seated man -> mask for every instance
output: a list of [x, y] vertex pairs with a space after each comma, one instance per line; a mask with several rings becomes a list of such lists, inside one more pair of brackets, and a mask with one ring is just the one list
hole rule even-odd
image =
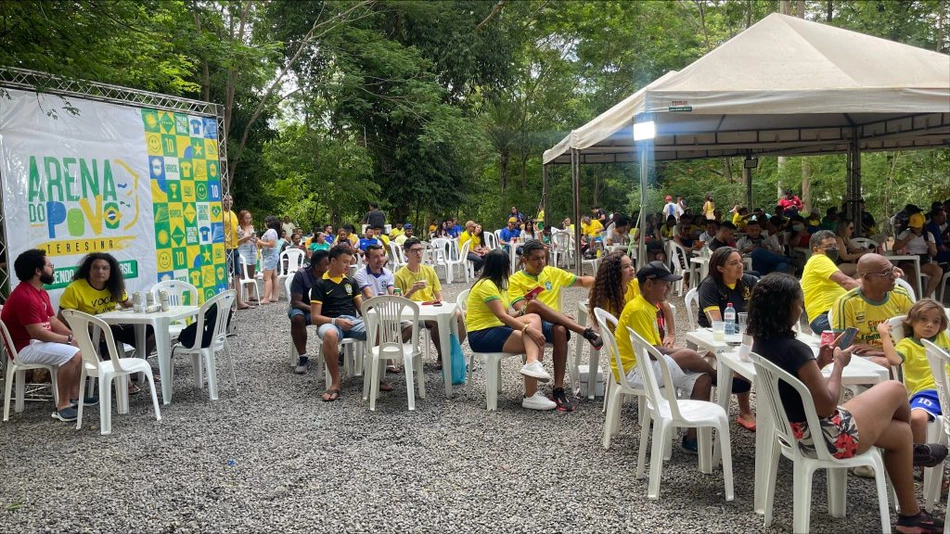
[[[70, 329], [56, 317], [48, 294], [42, 285], [54, 283], [53, 265], [42, 250], [33, 249], [22, 252], [14, 262], [14, 268], [20, 283], [13, 289], [0, 313], [0, 317], [9, 331], [12, 342], [22, 362], [51, 365], [57, 367], [58, 401], [52, 417], [65, 422], [75, 421], [77, 417], [79, 382], [82, 360], [81, 354]], [[96, 398], [83, 402], [87, 405], [97, 404]]]
[[618, 245], [627, 245], [629, 240], [630, 220], [622, 216], [621, 216], [612, 221], [605, 233], [605, 242], [607, 246]]
[[[322, 349], [327, 370], [331, 377], [331, 384], [321, 397], [325, 403], [337, 400], [341, 394], [339, 364], [339, 341], [348, 338], [366, 341], [366, 331], [363, 319], [357, 316], [362, 299], [354, 281], [345, 275], [353, 258], [349, 248], [337, 245], [330, 249], [327, 269], [322, 278], [315, 283], [311, 291], [311, 321], [318, 326], [318, 335], [322, 341]], [[380, 381], [380, 391], [392, 391], [392, 386]]]
[[463, 247], [465, 243], [469, 242], [469, 250], [467, 256], [468, 261], [472, 262], [475, 273], [480, 272], [484, 264], [483, 256], [487, 253], [488, 249], [482, 246], [481, 239], [476, 233], [476, 223], [470, 220], [466, 222], [465, 230], [460, 233], [459, 238], [459, 248]]
[[311, 324], [311, 307], [310, 296], [312, 287], [322, 278], [327, 269], [329, 261], [327, 250], [316, 250], [312, 254], [308, 268], [299, 270], [295, 273], [290, 286], [290, 305], [287, 313], [291, 323], [291, 337], [299, 357], [298, 363], [295, 369], [295, 374], [305, 374], [308, 370], [310, 365], [306, 347], [307, 341], [307, 326]]
[[859, 330], [854, 342], [856, 348], [855, 353], [869, 358], [880, 365], [888, 367], [877, 324], [899, 315], [906, 315], [912, 306], [911, 298], [902, 287], [895, 287], [895, 280], [902, 273], [885, 257], [871, 252], [860, 257], [857, 264], [857, 275], [861, 280], [861, 285], [852, 289], [837, 299], [831, 311], [831, 327], [839, 331], [853, 326]]
[[509, 243], [514, 239], [520, 237], [520, 231], [517, 227], [518, 221], [515, 217], [510, 217], [507, 222], [506, 227], [499, 232], [499, 238], [500, 244], [505, 251], [509, 252]]
[[[709, 400], [716, 370], [694, 350], [686, 348], [664, 348], [657, 326], [657, 306], [671, 289], [671, 282], [680, 280], [681, 276], [672, 274], [662, 262], [650, 262], [637, 272], [640, 294], [634, 299], [626, 303], [617, 324], [615, 335], [623, 370], [631, 386], [643, 388], [643, 382], [630, 336], [627, 331], [628, 326], [665, 356], [676, 388], [690, 394], [690, 399]], [[681, 442], [684, 451], [694, 454], [698, 451], [695, 429], [689, 429]], [[618, 381], [620, 370], [616, 366], [616, 359], [611, 358], [611, 369]], [[654, 370], [657, 377], [662, 376], [658, 367], [654, 363]]]
[[405, 223], [403, 226], [403, 230], [398, 236], [394, 238], [394, 242], [399, 246], [402, 247], [407, 239], [413, 237], [413, 225], [409, 223]]
[[[395, 274], [395, 284], [402, 292], [403, 296], [417, 302], [442, 301], [441, 285], [435, 270], [431, 267], [422, 263], [424, 248], [418, 238], [411, 238], [405, 241], [404, 247], [407, 257], [407, 264], [399, 269]], [[425, 325], [430, 331], [430, 336], [435, 344], [438, 357], [438, 368], [442, 367], [443, 348], [440, 343], [436, 341], [440, 335], [437, 321], [425, 321]], [[460, 312], [457, 316], [459, 328], [459, 340], [465, 339], [466, 332]]]
[[806, 264], [802, 275], [801, 284], [804, 295], [804, 306], [812, 332], [819, 335], [825, 330], [830, 330], [828, 313], [838, 298], [846, 292], [859, 286], [858, 282], [841, 272], [835, 264], [837, 253], [835, 234], [828, 230], [819, 230], [813, 234], [810, 241], [812, 254]]
[[603, 346], [603, 342], [594, 329], [581, 326], [568, 316], [561, 313], [560, 306], [560, 294], [562, 287], [572, 287], [576, 284], [589, 290], [593, 285], [595, 277], [587, 276], [578, 277], [559, 268], [546, 265], [546, 251], [543, 244], [536, 240], [530, 240], [525, 243], [522, 258], [523, 269], [509, 277], [508, 294], [511, 306], [520, 315], [531, 313], [538, 314], [542, 320], [542, 331], [546, 341], [553, 344], [554, 386], [552, 397], [560, 411], [573, 411], [574, 408], [564, 391], [563, 384], [568, 352], [569, 330], [582, 335], [598, 350]]
[[720, 222], [719, 228], [715, 236], [711, 241], [707, 242], [707, 246], [713, 251], [722, 246], [734, 246], [734, 233], [736, 229], [735, 225], [728, 221]]
[[359, 252], [361, 255], [365, 255], [366, 249], [369, 245], [376, 244], [381, 245], [382, 243], [376, 236], [375, 230], [371, 227], [367, 226], [364, 233], [364, 237], [359, 240], [358, 245]]
[[791, 272], [789, 261], [783, 254], [784, 250], [773, 236], [763, 235], [760, 223], [753, 218], [746, 223], [746, 235], [738, 240], [737, 248], [742, 255], [752, 258], [753, 269], [762, 275], [768, 274], [772, 272], [780, 272], [787, 273]]
[[355, 278], [358, 287], [365, 300], [376, 296], [393, 294], [394, 276], [392, 272], [384, 267], [387, 259], [383, 246], [378, 244], [367, 245], [366, 253], [367, 263], [366, 267], [357, 271]]

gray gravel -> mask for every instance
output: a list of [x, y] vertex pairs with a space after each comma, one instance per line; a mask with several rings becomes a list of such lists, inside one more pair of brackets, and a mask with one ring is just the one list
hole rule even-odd
[[[646, 499], [646, 481], [634, 478], [639, 434], [634, 403], [622, 414], [622, 428], [607, 452], [600, 445], [603, 422], [600, 402], [579, 401], [576, 413], [524, 411], [520, 406], [522, 387], [515, 361], [503, 363], [504, 388], [496, 414], [485, 411], [483, 374], [476, 369], [474, 381], [446, 400], [440, 374], [429, 361], [426, 366], [427, 399], [418, 399], [416, 412], [408, 412], [403, 375], [392, 378], [396, 391], [382, 394], [374, 414], [361, 399], [361, 378], [344, 378], [342, 398], [333, 404], [320, 402], [323, 382], [313, 369], [307, 376], [294, 375], [289, 357], [289, 325], [283, 303], [238, 313], [238, 336], [234, 342], [239, 384], [236, 394], [224, 372], [219, 372], [221, 399], [210, 403], [204, 390], [197, 389], [187, 359], [175, 360], [175, 403], [162, 407], [162, 421], [156, 423], [147, 393], [132, 397], [130, 415], [113, 415], [113, 435], [100, 437], [98, 410], [89, 410], [82, 430], [50, 419], [51, 403], [28, 403], [25, 411], [0, 426], [0, 532], [99, 532], [417, 531], [478, 530], [515, 531], [762, 531], [762, 518], [753, 513], [754, 435], [732, 424], [736, 500], [725, 503], [721, 470], [705, 476], [698, 471], [695, 458], [674, 449], [672, 460], [664, 466], [660, 500]], [[849, 517], [835, 520], [826, 514], [825, 476], [815, 477], [811, 526], [814, 532], [879, 532], [874, 481], [849, 477]], [[791, 463], [781, 461], [773, 532], [789, 532], [792, 521]], [[572, 311], [585, 292], [568, 289], [564, 305]], [[445, 298], [453, 299], [466, 285], [445, 286]], [[679, 325], [687, 325], [680, 297], [676, 297]]]

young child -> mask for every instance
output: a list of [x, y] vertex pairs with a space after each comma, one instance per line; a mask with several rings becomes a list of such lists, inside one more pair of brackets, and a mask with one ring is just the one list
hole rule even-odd
[[929, 365], [925, 349], [920, 340], [927, 339], [943, 349], [950, 349], [950, 338], [947, 333], [948, 319], [941, 304], [932, 299], [926, 298], [920, 300], [912, 307], [903, 323], [904, 337], [895, 345], [890, 335], [890, 326], [886, 323], [881, 323], [877, 327], [889, 365], [903, 365], [904, 382], [910, 399], [911, 415], [911, 426], [914, 443], [925, 443], [927, 422], [941, 415], [941, 410], [936, 384]]

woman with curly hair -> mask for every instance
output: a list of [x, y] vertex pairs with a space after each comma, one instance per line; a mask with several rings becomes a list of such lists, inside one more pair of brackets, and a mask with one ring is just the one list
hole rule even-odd
[[[600, 307], [615, 317], [619, 317], [626, 303], [635, 299], [640, 294], [636, 273], [631, 260], [626, 254], [620, 251], [616, 251], [607, 255], [602, 261], [595, 278], [594, 284], [589, 293], [588, 310], [590, 319], [596, 331], [598, 325], [594, 319], [594, 308]], [[664, 347], [670, 348], [674, 346], [675, 340], [675, 324], [672, 311], [668, 302], [664, 300], [658, 306], [657, 322]]]
[[[804, 447], [825, 446], [834, 457], [841, 459], [850, 458], [875, 446], [885, 449], [884, 466], [893, 486], [900, 507], [895, 532], [936, 532], [943, 528], [943, 522], [921, 509], [916, 501], [912, 465], [930, 466], [938, 464], [946, 457], [947, 448], [938, 444], [914, 444], [910, 425], [911, 415], [905, 388], [899, 381], [880, 382], [840, 406], [842, 370], [850, 363], [853, 348], [841, 349], [832, 345], [822, 345], [816, 358], [811, 347], [797, 339], [793, 327], [802, 315], [803, 295], [798, 279], [783, 273], [772, 273], [762, 278], [753, 290], [749, 304], [748, 332], [754, 339], [752, 350], [800, 380], [810, 392], [821, 426], [818, 430], [808, 428], [801, 397], [789, 386], [780, 383], [779, 393], [792, 429]], [[835, 365], [829, 377], [825, 378], [820, 369], [833, 361]], [[814, 451], [804, 450], [806, 455], [814, 456]]]

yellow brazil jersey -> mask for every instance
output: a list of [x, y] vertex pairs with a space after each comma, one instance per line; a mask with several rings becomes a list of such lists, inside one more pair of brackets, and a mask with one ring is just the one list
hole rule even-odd
[[[468, 241], [472, 240], [473, 236], [466, 230], [461, 232], [459, 236], [459, 249]], [[474, 248], [474, 242], [470, 247], [470, 249]]]
[[843, 329], [847, 327], [853, 327], [858, 328], [858, 334], [854, 341], [855, 344], [866, 344], [881, 347], [880, 337], [876, 329], [877, 325], [899, 315], [906, 315], [913, 304], [909, 296], [903, 288], [897, 286], [886, 295], [882, 302], [871, 302], [866, 299], [860, 288], [855, 288], [847, 292], [838, 299], [833, 306], [831, 314], [831, 325], [833, 329]]
[[118, 303], [128, 301], [128, 296], [123, 292], [120, 302], [114, 302], [108, 290], [97, 290], [90, 285], [85, 278], [71, 282], [65, 289], [60, 299], [59, 305], [60, 309], [71, 309], [80, 311], [87, 314], [96, 315], [114, 310]]
[[505, 326], [503, 322], [489, 309], [487, 303], [493, 300], [501, 300], [504, 310], [509, 307], [506, 294], [499, 290], [495, 283], [489, 279], [484, 279], [475, 283], [470, 292], [467, 303], [466, 320], [466, 325], [469, 332], [478, 331], [494, 327]]
[[[625, 328], [629, 326], [649, 343], [654, 346], [662, 345], [657, 324], [657, 307], [649, 302], [639, 294], [634, 300], [627, 302], [619, 319], [615, 334], [618, 350], [625, 374], [629, 374], [636, 366], [637, 360], [629, 334]], [[611, 358], [611, 369], [614, 374], [615, 379], [619, 381], [619, 375], [615, 359]]]
[[801, 284], [804, 295], [805, 310], [810, 322], [823, 313], [828, 312], [834, 304], [846, 291], [842, 286], [831, 280], [831, 276], [839, 270], [832, 260], [823, 254], [813, 254], [806, 263], [801, 280]]
[[409, 295], [409, 291], [416, 282], [425, 280], [427, 283], [425, 288], [414, 293], [409, 298], [414, 301], [421, 302], [431, 301], [435, 299], [435, 293], [441, 292], [441, 284], [435, 271], [431, 266], [425, 265], [420, 265], [419, 271], [414, 273], [406, 266], [401, 267], [395, 274], [395, 286], [401, 289], [404, 296]]
[[[936, 390], [937, 388], [926, 354], [926, 349], [918, 339], [911, 337], [905, 337], [895, 345], [895, 349], [903, 361], [902, 368], [905, 386], [910, 397], [924, 390]], [[946, 331], [941, 331], [932, 342], [945, 350], [950, 350], [950, 339]]]
[[590, 237], [599, 237], [602, 232], [603, 232], [604, 228], [602, 224], [599, 220], [592, 220], [590, 224], [582, 224], [582, 228], [581, 233]]
[[382, 241], [383, 246], [385, 247], [384, 250], [387, 254], [389, 250], [390, 238], [390, 237], [384, 234], [379, 234], [378, 239]]
[[393, 227], [389, 234], [389, 238], [393, 239], [393, 240], [398, 237], [404, 233], [401, 227]]
[[238, 248], [238, 221], [236, 216], [233, 211], [223, 211], [223, 222], [225, 238], [225, 248], [229, 250]]
[[532, 275], [523, 270], [518, 271], [509, 278], [508, 295], [511, 305], [523, 300], [526, 294], [537, 288], [543, 288], [537, 297], [542, 303], [556, 311], [560, 311], [561, 298], [560, 300], [561, 287], [571, 287], [577, 280], [577, 276], [562, 269], [546, 265], [537, 276]]

